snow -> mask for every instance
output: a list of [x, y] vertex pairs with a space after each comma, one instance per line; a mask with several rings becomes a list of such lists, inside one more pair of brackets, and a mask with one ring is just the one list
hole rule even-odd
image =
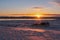
[[[43, 28], [39, 27], [41, 28], [35, 27], [34, 27], [29, 26], [35, 22], [36, 21], [27, 21], [23, 20], [25, 21], [22, 21], [18, 20], [20, 21], [17, 20], [15, 21], [0, 21], [0, 40], [60, 40], [60, 26], [59, 28], [60, 25], [56, 25], [55, 27], [56, 22], [52, 27], [48, 27], [44, 28], [46, 27]], [[50, 20], [50, 22], [51, 22], [51, 21]]]

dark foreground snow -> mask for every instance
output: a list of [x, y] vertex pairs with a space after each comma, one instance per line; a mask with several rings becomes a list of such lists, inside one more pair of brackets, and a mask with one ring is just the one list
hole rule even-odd
[[[46, 27], [42, 28], [41, 27], [39, 28], [35, 27], [37, 28], [29, 26], [33, 23], [30, 21], [0, 21], [0, 40], [60, 40], [60, 29], [59, 25], [60, 26], [58, 22], [58, 26], [55, 25], [52, 27], [48, 27], [44, 28]], [[56, 24], [56, 21], [55, 22]], [[26, 24], [26, 22], [27, 22], [27, 23]], [[29, 22], [29, 23], [28, 24], [28, 22]]]
[[0, 28], [0, 40], [60, 40], [60, 31], [58, 30], [50, 30], [46, 29], [48, 30], [44, 29], [38, 29], [26, 28], [20, 28], [16, 27], [18, 28], [12, 27], [8, 28]]

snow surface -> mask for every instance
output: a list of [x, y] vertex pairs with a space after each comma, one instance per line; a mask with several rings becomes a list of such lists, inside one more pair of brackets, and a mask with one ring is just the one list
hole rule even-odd
[[34, 23], [37, 21], [32, 20], [34, 21], [30, 20], [29, 21], [27, 20], [28, 21], [24, 20], [23, 21], [21, 20], [11, 20], [5, 21], [7, 20], [4, 21], [0, 20], [0, 40], [60, 40], [60, 26], [59, 28], [60, 24], [60, 21], [54, 20], [56, 21], [50, 21], [50, 24], [51, 26], [44, 28], [46, 27], [34, 27], [30, 25]]

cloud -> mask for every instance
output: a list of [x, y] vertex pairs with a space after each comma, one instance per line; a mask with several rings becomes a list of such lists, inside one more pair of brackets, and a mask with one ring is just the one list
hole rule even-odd
[[55, 5], [60, 6], [60, 4], [59, 4], [55, 2], [48, 2], [51, 4]]
[[56, 3], [60, 4], [60, 0], [54, 0]]
[[60, 0], [53, 0], [53, 2], [49, 2], [49, 3], [60, 6]]
[[43, 7], [31, 7], [34, 9], [43, 9]]
[[55, 4], [59, 5], [60, 7], [60, 0], [54, 0]]

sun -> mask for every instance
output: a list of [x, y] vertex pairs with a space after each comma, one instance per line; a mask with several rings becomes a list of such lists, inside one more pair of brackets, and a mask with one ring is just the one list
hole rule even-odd
[[37, 13], [33, 15], [38, 19], [39, 19], [44, 16], [42, 15], [44, 14], [39, 13]]
[[40, 18], [40, 15], [36, 14], [35, 16], [38, 18]]

